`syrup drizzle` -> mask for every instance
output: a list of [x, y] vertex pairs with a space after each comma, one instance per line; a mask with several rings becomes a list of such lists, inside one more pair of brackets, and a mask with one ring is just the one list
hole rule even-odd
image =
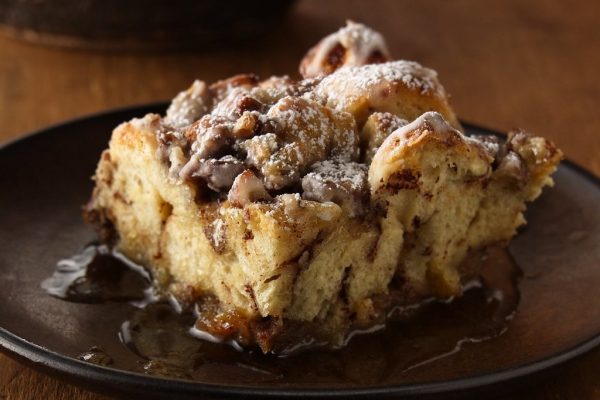
[[130, 309], [129, 318], [122, 322], [120, 331], [110, 336], [120, 341], [123, 351], [134, 353], [137, 363], [119, 363], [117, 355], [104, 353], [103, 348], [116, 348], [112, 344], [100, 343], [78, 356], [82, 360], [111, 367], [158, 376], [189, 380], [260, 384], [267, 383], [280, 385], [299, 384], [370, 385], [401, 381], [406, 373], [433, 366], [436, 362], [460, 352], [462, 348], [490, 340], [504, 333], [516, 311], [519, 300], [518, 283], [520, 271], [506, 250], [492, 247], [481, 258], [472, 258], [481, 265], [481, 278], [465, 284], [463, 296], [443, 301], [430, 299], [419, 304], [390, 312], [403, 315], [392, 319], [385, 327], [374, 327], [367, 332], [355, 332], [350, 335], [345, 346], [335, 350], [303, 343], [297, 351], [288, 352], [284, 355], [264, 354], [256, 350], [243, 349], [236, 343], [224, 343], [194, 327], [195, 313], [174, 306], [170, 300], [158, 297], [151, 285], [151, 276], [145, 269], [103, 245], [91, 244], [71, 258], [59, 262], [53, 275], [42, 283], [42, 288], [51, 295], [72, 302], [98, 304], [98, 317], [102, 318], [102, 303], [119, 302]]

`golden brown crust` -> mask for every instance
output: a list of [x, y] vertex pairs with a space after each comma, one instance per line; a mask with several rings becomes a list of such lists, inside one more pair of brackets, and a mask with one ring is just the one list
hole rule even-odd
[[344, 66], [359, 66], [385, 62], [391, 59], [383, 36], [379, 33], [362, 24], [348, 21], [346, 26], [334, 33], [322, 39], [319, 43], [309, 50], [300, 63], [299, 70], [303, 78], [312, 78], [330, 74]]
[[436, 72], [415, 62], [405, 61], [395, 61], [386, 63], [367, 65], [360, 67], [345, 67], [326, 77], [317, 85], [314, 91], [316, 95], [323, 99], [326, 105], [337, 110], [350, 112], [356, 119], [360, 128], [373, 111], [388, 112], [406, 120], [411, 121], [427, 111], [438, 111], [454, 128], [461, 129], [459, 122], [449, 104], [447, 93], [438, 80]]

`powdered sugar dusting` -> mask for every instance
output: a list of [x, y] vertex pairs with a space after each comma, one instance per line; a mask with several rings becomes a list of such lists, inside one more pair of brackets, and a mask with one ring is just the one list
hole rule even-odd
[[287, 96], [278, 101], [267, 113], [266, 117], [275, 128], [277, 137], [277, 150], [269, 154], [268, 158], [264, 156], [270, 148], [275, 148], [269, 142], [269, 149], [260, 142], [252, 142], [244, 145], [248, 152], [247, 160], [254, 162], [264, 160], [263, 165], [255, 165], [261, 168], [268, 189], [280, 189], [297, 181], [313, 163], [327, 158], [333, 155], [347, 161], [358, 158], [358, 135], [355, 123], [351, 116], [345, 113], [334, 112], [319, 104], [304, 98]]
[[[332, 201], [349, 210], [351, 215], [359, 214], [368, 189], [366, 163], [359, 164], [361, 148], [365, 162], [370, 162], [367, 152], [374, 153], [392, 129], [406, 122], [399, 117], [410, 118], [392, 106], [407, 99], [409, 109], [413, 101], [426, 102], [437, 95], [446, 104], [446, 93], [438, 81], [436, 72], [410, 60], [363, 65], [369, 62], [381, 62], [388, 59], [388, 51], [382, 36], [364, 25], [350, 22], [347, 26], [321, 41], [311, 54], [323, 55], [334, 48], [330, 62], [333, 73], [327, 76], [321, 75], [296, 82], [287, 76], [275, 76], [261, 82], [256, 75], [244, 74], [216, 82], [209, 87], [197, 80], [188, 90], [177, 94], [163, 120], [170, 130], [168, 134], [158, 135], [163, 160], [169, 163], [171, 178], [185, 181], [202, 180], [202, 190], [213, 191], [207, 195], [222, 199], [234, 189], [234, 181], [238, 180], [237, 194], [231, 198], [248, 199], [237, 203], [254, 202], [253, 197], [269, 202], [278, 194], [304, 190], [303, 199], [325, 202]], [[428, 115], [431, 124], [437, 123], [434, 117]], [[405, 97], [406, 89], [413, 92]]]
[[437, 79], [437, 73], [433, 70], [422, 66], [416, 62], [401, 60], [387, 63], [365, 65], [360, 67], [347, 66], [341, 68], [321, 81], [315, 89], [315, 94], [326, 100], [328, 104], [334, 105], [338, 109], [346, 109], [352, 103], [367, 95], [374, 95], [375, 89], [393, 84], [400, 84], [423, 95], [431, 94], [443, 98], [447, 97], [445, 91]]
[[189, 89], [181, 92], [173, 99], [166, 113], [165, 119], [165, 123], [175, 128], [182, 128], [192, 123], [208, 112], [210, 104], [210, 95], [207, 86], [203, 81], [195, 80]]
[[341, 44], [345, 47], [355, 49], [351, 56], [353, 57], [351, 65], [358, 65], [354, 63], [364, 63], [371, 54], [376, 50], [381, 52], [386, 55], [389, 53], [383, 36], [379, 33], [368, 27], [363, 24], [348, 21], [346, 26], [342, 28], [335, 34], [328, 36], [338, 39]]
[[302, 182], [303, 194], [303, 198], [321, 202], [325, 202], [330, 201], [336, 203], [348, 211], [348, 214], [352, 217], [360, 215], [364, 213], [365, 205], [368, 201], [367, 165], [354, 162], [342, 162], [338, 160], [327, 160], [316, 163], [311, 167], [312, 171], [303, 178]]
[[438, 112], [426, 112], [410, 123], [401, 127], [388, 136], [378, 151], [389, 151], [398, 152], [403, 150], [403, 149], [408, 143], [415, 131], [420, 131], [429, 127], [432, 131], [440, 133], [447, 132], [454, 132], [465, 140], [475, 140], [468, 138], [450, 126]]
[[364, 188], [365, 182], [364, 178], [367, 171], [367, 166], [364, 164], [352, 162], [342, 162], [331, 160], [326, 160], [313, 164], [312, 171], [309, 175], [313, 175], [316, 181], [322, 184], [330, 182], [335, 182], [354, 190], [361, 190]]
[[343, 60], [336, 60], [344, 65], [359, 66], [369, 63], [371, 58], [376, 55], [385, 60], [389, 59], [389, 53], [383, 36], [379, 33], [362, 24], [348, 21], [346, 26], [321, 40], [317, 45], [307, 56], [301, 63], [301, 72], [304, 77], [315, 77], [338, 67], [340, 65], [330, 65], [330, 60], [331, 54], [340, 45], [344, 48], [343, 53]]

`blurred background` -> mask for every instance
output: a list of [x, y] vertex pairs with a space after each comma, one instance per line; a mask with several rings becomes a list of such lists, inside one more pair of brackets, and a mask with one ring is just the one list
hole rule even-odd
[[[567, 156], [600, 176], [600, 4], [597, 0], [548, 1], [406, 0], [343, 1], [339, 0], [207, 1], [163, 0], [0, 0], [0, 144], [33, 130], [68, 119], [113, 108], [170, 99], [197, 78], [210, 82], [242, 72], [254, 72], [263, 78], [277, 73], [298, 77], [298, 63], [308, 48], [350, 19], [365, 23], [384, 34], [394, 58], [415, 60], [438, 71], [442, 83], [451, 94], [453, 106], [462, 120], [504, 131], [518, 126], [554, 140]], [[557, 370], [553, 376], [511, 398], [536, 399], [599, 399], [600, 393], [597, 371], [600, 366], [600, 351], [596, 351]], [[0, 398], [100, 398], [41, 376], [0, 355]]]

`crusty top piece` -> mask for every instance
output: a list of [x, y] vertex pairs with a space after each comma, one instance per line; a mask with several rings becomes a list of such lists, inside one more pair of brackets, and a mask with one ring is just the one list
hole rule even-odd
[[[349, 22], [347, 26], [324, 39], [308, 53], [300, 65], [305, 79], [296, 81], [289, 77], [272, 77], [262, 81], [253, 74], [241, 74], [209, 85], [196, 80], [191, 87], [176, 96], [167, 111], [158, 134], [160, 146], [159, 155], [169, 166], [170, 179], [197, 183], [205, 199], [228, 198], [236, 204], [243, 204], [252, 199], [266, 202], [282, 193], [299, 193], [306, 199], [335, 202], [353, 216], [360, 216], [370, 197], [368, 184], [353, 184], [338, 178], [354, 174], [366, 179], [366, 171], [375, 169], [371, 162], [381, 145], [392, 132], [427, 112], [434, 111], [438, 114], [427, 114], [419, 120], [432, 125], [440, 118], [459, 131], [461, 127], [448, 101], [448, 96], [435, 71], [410, 61], [391, 61], [383, 38], [380, 34], [361, 24]], [[331, 53], [343, 51], [343, 57], [332, 62]]]
[[348, 21], [346, 26], [322, 39], [319, 43], [308, 51], [300, 64], [299, 71], [304, 78], [312, 78], [330, 74], [343, 66], [360, 66], [375, 63], [385, 62], [391, 60], [384, 38], [381, 34], [362, 24]]
[[438, 79], [437, 74], [434, 70], [426, 68], [415, 62], [402, 60], [385, 63], [367, 65], [360, 67], [344, 67], [323, 79], [314, 89], [315, 95], [325, 100], [327, 105], [335, 110], [350, 112], [361, 126], [373, 111], [382, 111], [389, 112], [401, 118], [411, 121], [425, 112], [430, 111], [438, 111], [453, 127], [460, 128], [458, 121], [448, 102], [448, 95]]
[[371, 163], [369, 171], [369, 181], [372, 192], [376, 192], [380, 188], [398, 184], [397, 180], [404, 178], [398, 175], [399, 171], [415, 170], [420, 169], [422, 153], [414, 149], [426, 143], [439, 144], [445, 147], [452, 147], [464, 155], [462, 159], [464, 163], [463, 168], [469, 172], [474, 178], [486, 176], [490, 173], [493, 158], [487, 148], [478, 140], [465, 136], [448, 124], [438, 112], [427, 112], [408, 124], [398, 129], [388, 136], [375, 154]]

